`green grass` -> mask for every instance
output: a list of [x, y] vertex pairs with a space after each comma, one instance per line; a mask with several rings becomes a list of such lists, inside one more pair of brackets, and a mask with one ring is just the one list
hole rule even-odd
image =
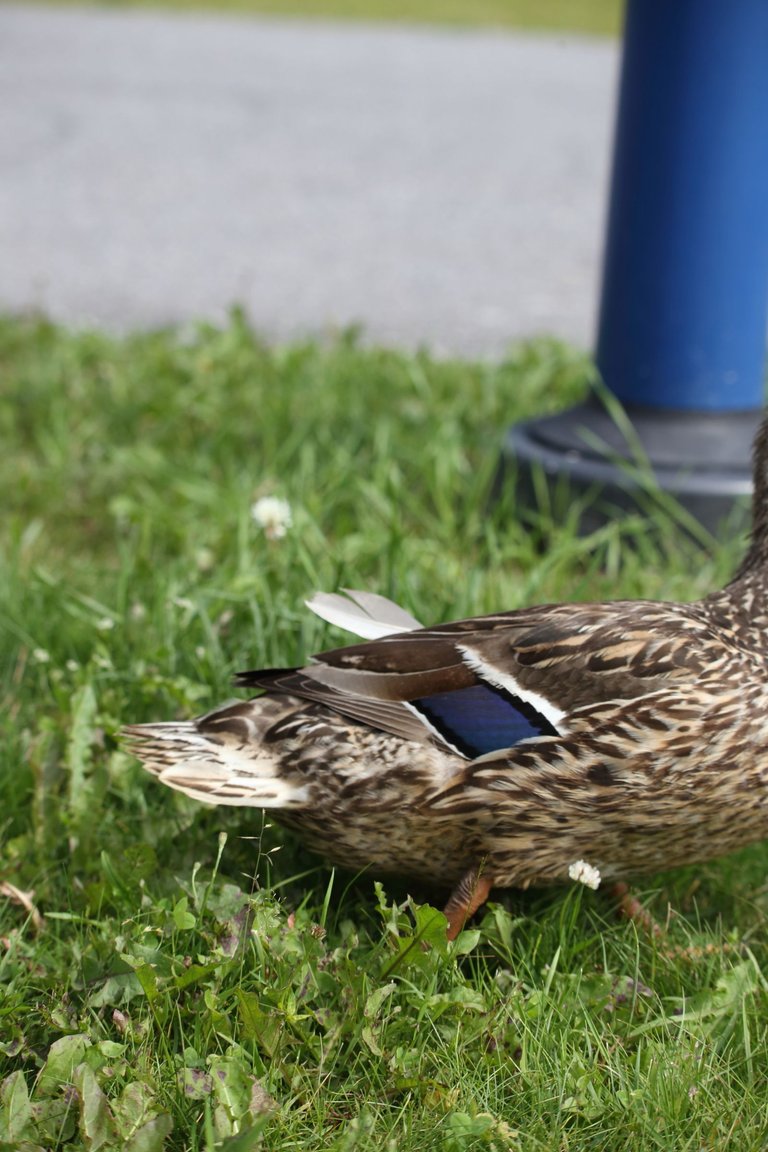
[[613, 36], [620, 31], [623, 8], [621, 0], [413, 0], [409, 3], [404, 0], [100, 0], [101, 6], [116, 9], [138, 7], [171, 10], [203, 10], [244, 14], [265, 14], [277, 16], [453, 25], [519, 28]]
[[[588, 385], [590, 366], [568, 350], [546, 342], [516, 350], [500, 366], [448, 363], [361, 347], [354, 337], [269, 351], [237, 316], [228, 326], [115, 340], [21, 320], [0, 321], [1, 435], [0, 613], [3, 771], [0, 775], [0, 1149], [328, 1149], [347, 1150], [756, 1149], [766, 1146], [766, 850], [759, 845], [733, 858], [649, 880], [648, 904], [669, 926], [669, 944], [695, 947], [678, 959], [615, 917], [607, 896], [582, 890], [500, 894], [455, 947], [445, 944], [438, 895], [330, 872], [257, 812], [204, 809], [156, 785], [117, 744], [120, 723], [199, 713], [230, 694], [230, 673], [255, 664], [288, 664], [343, 638], [304, 612], [302, 599], [315, 588], [364, 587], [390, 594], [427, 622], [548, 599], [635, 596], [694, 598], [725, 579], [738, 554], [737, 540], [712, 551], [678, 535], [663, 516], [653, 537], [638, 518], [580, 540], [570, 524], [548, 527], [543, 551], [511, 498], [486, 506], [501, 436], [510, 421], [577, 399]], [[248, 514], [253, 498], [270, 492], [290, 500], [295, 524], [283, 540], [267, 541]]]

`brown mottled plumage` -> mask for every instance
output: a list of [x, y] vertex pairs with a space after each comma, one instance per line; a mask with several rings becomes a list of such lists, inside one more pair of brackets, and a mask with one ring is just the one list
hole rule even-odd
[[607, 880], [685, 864], [736, 849], [768, 835], [768, 419], [756, 437], [753, 533], [750, 548], [734, 580], [723, 590], [693, 604], [631, 601], [534, 607], [425, 629], [384, 599], [363, 593], [316, 598], [311, 608], [375, 640], [321, 654], [304, 669], [242, 673], [238, 683], [264, 688], [264, 696], [224, 706], [193, 722], [130, 726], [126, 731], [136, 753], [163, 782], [205, 802], [275, 808], [278, 819], [301, 833], [307, 845], [342, 867], [411, 876], [454, 888], [447, 908], [452, 936], [494, 887], [525, 886], [566, 880], [570, 864], [584, 858]]

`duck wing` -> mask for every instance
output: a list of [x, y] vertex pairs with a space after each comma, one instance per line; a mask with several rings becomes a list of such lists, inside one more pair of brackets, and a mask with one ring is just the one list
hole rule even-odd
[[[378, 597], [366, 603], [381, 615], [379, 639], [319, 653], [305, 669], [250, 671], [239, 674], [236, 683], [320, 702], [349, 718], [410, 740], [438, 742], [469, 759], [539, 737], [568, 734], [572, 713], [608, 701], [630, 700], [694, 681], [729, 657], [722, 637], [700, 606], [648, 601], [619, 601], [595, 604], [547, 605], [424, 628], [401, 610], [381, 612], [390, 602]], [[400, 623], [411, 629], [390, 634]], [[359, 606], [362, 594], [354, 593], [353, 604]], [[354, 609], [344, 626], [356, 621]]]

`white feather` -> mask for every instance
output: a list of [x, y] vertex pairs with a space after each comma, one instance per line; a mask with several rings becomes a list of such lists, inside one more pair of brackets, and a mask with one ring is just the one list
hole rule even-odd
[[361, 638], [373, 640], [398, 633], [416, 630], [423, 627], [416, 619], [389, 599], [373, 593], [344, 589], [345, 595], [318, 592], [305, 602], [307, 607], [320, 618]]

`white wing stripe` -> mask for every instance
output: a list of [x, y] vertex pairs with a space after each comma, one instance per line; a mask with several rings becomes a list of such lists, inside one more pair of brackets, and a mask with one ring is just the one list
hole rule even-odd
[[464, 662], [484, 680], [518, 698], [534, 708], [562, 735], [567, 734], [567, 728], [563, 723], [566, 714], [541, 695], [520, 685], [513, 675], [502, 671], [483, 660], [476, 650], [457, 644], [457, 649], [461, 654]]

